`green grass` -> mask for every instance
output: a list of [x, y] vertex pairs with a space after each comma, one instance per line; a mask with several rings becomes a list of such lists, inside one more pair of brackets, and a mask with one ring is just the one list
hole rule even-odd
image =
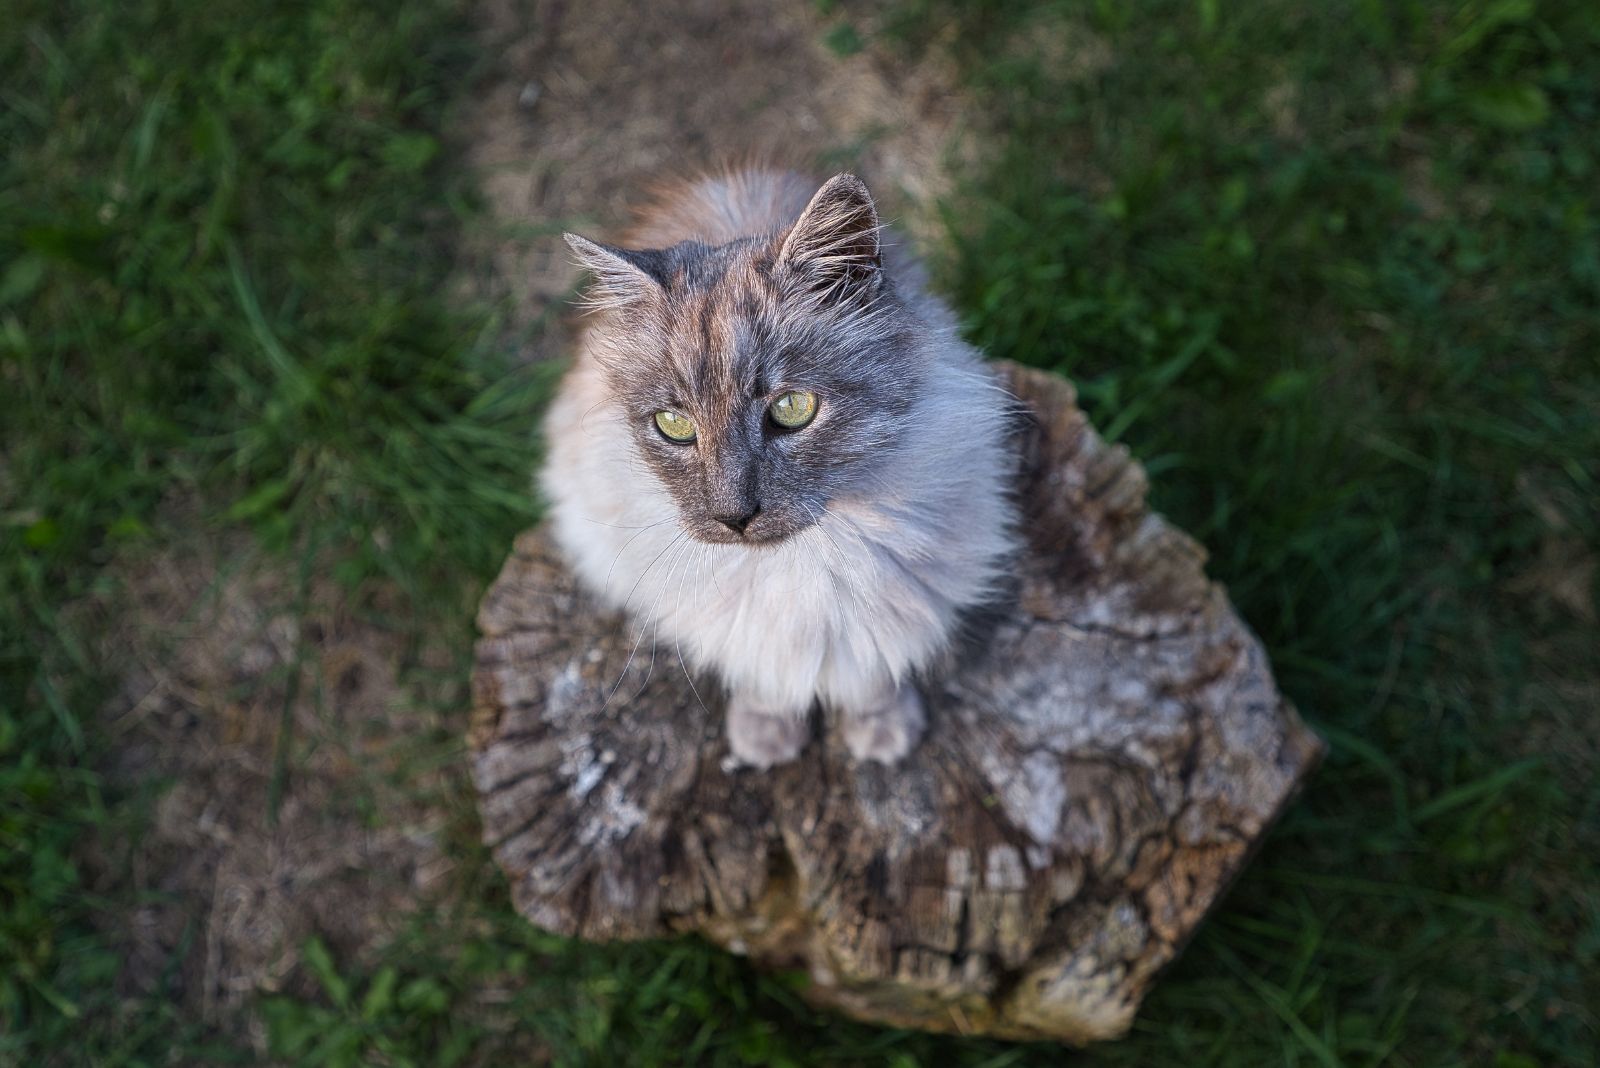
[[[1572, 583], [1600, 546], [1600, 11], [1583, 2], [1078, 3], [900, 0], [879, 11], [829, 10], [833, 48], [952, 54], [986, 132], [984, 160], [951, 198], [937, 268], [975, 338], [993, 354], [1060, 370], [1077, 380], [1096, 422], [1148, 463], [1155, 504], [1203, 539], [1242, 611], [1268, 644], [1285, 690], [1333, 744], [1325, 766], [1228, 900], [1147, 1003], [1131, 1036], [1081, 1058], [1102, 1063], [1584, 1065], [1600, 1047], [1600, 741], [1600, 629], [1580, 611], [1598, 592]], [[157, 998], [115, 996], [116, 946], [97, 924], [119, 901], [90, 894], [76, 863], [87, 836], [136, 833], [139, 807], [101, 781], [105, 742], [95, 727], [108, 670], [73, 600], [104, 589], [106, 561], [162, 546], [192, 504], [212, 529], [248, 526], [266, 552], [323, 561], [343, 583], [389, 582], [411, 594], [420, 626], [462, 627], [459, 592], [484, 580], [529, 512], [522, 497], [542, 376], [509, 371], [500, 320], [447, 288], [461, 233], [479, 222], [444, 131], [474, 72], [463, 3], [409, 0], [383, 12], [345, 0], [283, 5], [20, 2], [0, 32], [0, 823], [0, 1063], [149, 1064], [251, 1059], [247, 1051]], [[592, 1063], [1044, 1065], [1060, 1051], [881, 1031], [805, 1010], [787, 977], [762, 977], [694, 942], [594, 948], [545, 937], [518, 922], [466, 828], [461, 904], [420, 917], [371, 959], [339, 960], [311, 947], [300, 987], [258, 1006], [276, 1057], [304, 1064]]]
[[129, 809], [104, 793], [95, 720], [105, 682], [91, 631], [62, 613], [74, 599], [99, 589], [106, 560], [167, 542], [192, 505], [206, 526], [249, 525], [268, 551], [326, 560], [347, 587], [381, 576], [424, 601], [494, 567], [513, 532], [532, 517], [524, 489], [532, 459], [530, 424], [542, 377], [509, 373], [497, 322], [487, 309], [453, 308], [443, 292], [471, 194], [440, 153], [450, 96], [469, 82], [470, 31], [459, 4], [421, 0], [376, 8], [345, 0], [285, 4], [25, 2], [9, 5], [0, 34], [0, 381], [5, 393], [0, 450], [0, 928], [0, 1063], [177, 1057], [170, 1007], [119, 1002], [110, 989], [119, 959], [93, 924], [102, 906], [88, 895], [74, 855], [93, 833], [113, 834]]
[[[1361, 4], [925, 5], [904, 24], [913, 40], [957, 19], [960, 56], [986, 111], [1003, 117], [1004, 145], [950, 217], [954, 245], [943, 276], [990, 353], [1058, 369], [1079, 381], [1096, 422], [1148, 461], [1155, 504], [1200, 536], [1245, 615], [1268, 642], [1283, 686], [1334, 745], [1312, 790], [1143, 1014], [1134, 1039], [1107, 1059], [1431, 1063], [1584, 1063], [1600, 1045], [1600, 822], [1593, 719], [1600, 686], [1598, 631], [1528, 578], [1547, 563], [1561, 579], [1600, 543], [1600, 146], [1590, 134], [1600, 113], [1600, 15], [1590, 4]], [[1105, 56], [1089, 73], [1049, 60], [1054, 40]]]

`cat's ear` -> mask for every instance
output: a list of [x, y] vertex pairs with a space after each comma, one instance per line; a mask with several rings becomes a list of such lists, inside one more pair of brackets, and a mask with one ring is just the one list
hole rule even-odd
[[865, 184], [853, 174], [841, 174], [829, 180], [819, 189], [789, 233], [784, 237], [778, 256], [778, 262], [806, 275], [813, 289], [829, 296], [876, 291], [881, 281], [881, 226], [873, 200]]
[[666, 280], [660, 254], [650, 250], [629, 250], [601, 244], [571, 233], [562, 236], [575, 255], [578, 266], [590, 272], [594, 280], [584, 295], [584, 303], [592, 308], [601, 310], [625, 307], [659, 293], [664, 289]]

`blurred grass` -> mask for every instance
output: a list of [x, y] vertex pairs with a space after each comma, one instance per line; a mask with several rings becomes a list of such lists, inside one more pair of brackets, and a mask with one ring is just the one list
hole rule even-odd
[[[1593, 1064], [1600, 1002], [1600, 648], [1593, 567], [1600, 536], [1600, 10], [1587, 3], [1510, 0], [1290, 3], [895, 0], [885, 7], [828, 6], [828, 41], [957, 63], [988, 148], [949, 205], [947, 242], [934, 257], [975, 338], [993, 354], [1060, 370], [1076, 379], [1098, 424], [1148, 462], [1156, 504], [1206, 541], [1213, 567], [1269, 646], [1285, 689], [1334, 746], [1312, 788], [1142, 1012], [1131, 1038], [1082, 1057], [1112, 1064]], [[168, 540], [166, 501], [199, 501], [209, 522], [250, 525], [272, 553], [325, 553], [349, 583], [378, 576], [412, 589], [421, 621], [458, 604], [429, 594], [481, 581], [529, 513], [522, 498], [539, 377], [506, 372], [494, 311], [453, 297], [446, 285], [473, 202], [442, 135], [474, 54], [462, 3], [410, 0], [380, 12], [341, 0], [281, 5], [22, 2], [0, 27], [0, 404], [0, 977], [0, 1063], [174, 1063], [249, 1058], [168, 1005], [113, 996], [116, 960], [72, 858], [86, 834], [136, 832], [126, 805], [102, 789], [94, 715], [104, 691], [92, 640], [61, 609], [97, 583], [106, 557]], [[1059, 1050], [917, 1036], [847, 1024], [804, 1009], [786, 978], [763, 978], [697, 944], [579, 947], [518, 924], [480, 853], [457, 911], [421, 917], [370, 962], [305, 953], [316, 994], [261, 1005], [272, 1050], [290, 1064], [492, 1063], [1026, 1065], [1060, 1062]]]
[[198, 1028], [168, 1005], [121, 1003], [112, 992], [118, 959], [92, 924], [98, 910], [74, 859], [91, 835], [122, 833], [126, 813], [97, 776], [103, 755], [93, 722], [107, 685], [93, 632], [64, 619], [63, 606], [94, 589], [108, 557], [168, 541], [172, 522], [249, 525], [269, 551], [330, 559], [345, 584], [383, 575], [423, 600], [493, 568], [514, 530], [530, 518], [531, 419], [543, 378], [509, 372], [492, 311], [449, 299], [456, 238], [473, 207], [459, 170], [443, 164], [441, 137], [454, 94], [469, 82], [474, 53], [461, 3], [410, 0], [377, 8], [344, 0], [120, 4], [18, 0], [0, 21], [0, 459], [0, 1043], [0, 1063], [113, 1063], [205, 1059], [181, 1036]]
[[1218, 916], [1151, 1000], [1130, 1040], [1105, 1056], [1137, 1063], [1591, 1063], [1600, 1047], [1600, 785], [1596, 779], [1600, 654], [1593, 569], [1600, 532], [1600, 257], [1600, 9], [1581, 3], [952, 4], [935, 1], [902, 6], [899, 27], [916, 48], [953, 47], [978, 101], [1002, 131], [999, 151], [952, 207], [943, 278], [989, 353], [1060, 370], [1078, 381], [1095, 421], [1148, 462], [1154, 503], [1202, 538], [1241, 609], [1269, 646], [1284, 689], [1334, 744], [1326, 766]]

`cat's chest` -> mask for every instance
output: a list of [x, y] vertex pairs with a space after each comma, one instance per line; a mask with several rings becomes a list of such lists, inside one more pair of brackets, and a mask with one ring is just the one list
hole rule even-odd
[[615, 549], [617, 565], [601, 578], [610, 598], [633, 616], [663, 626], [709, 653], [730, 646], [817, 644], [848, 637], [859, 628], [895, 626], [894, 603], [911, 595], [884, 580], [896, 570], [881, 550], [831, 537], [815, 526], [779, 545], [759, 548], [701, 544], [675, 533], [640, 537]]
[[706, 631], [743, 631], [775, 641], [822, 640], [852, 624], [862, 608], [869, 609], [879, 595], [862, 561], [825, 555], [803, 535], [780, 546], [754, 550], [722, 546], [697, 546], [692, 581], [682, 579], [685, 595], [674, 600], [676, 621]]
[[775, 707], [803, 707], [813, 695], [848, 704], [865, 700], [886, 682], [925, 662], [947, 639], [952, 601], [927, 579], [938, 570], [928, 559], [896, 556], [892, 545], [920, 543], [916, 531], [906, 531], [883, 513], [836, 517], [836, 530], [818, 523], [778, 545], [761, 548], [704, 544], [691, 538], [668, 516], [635, 513], [606, 524], [566, 522], [567, 545], [591, 589], [626, 614], [642, 648], [669, 650], [698, 668], [713, 670], [732, 689], [758, 694]]

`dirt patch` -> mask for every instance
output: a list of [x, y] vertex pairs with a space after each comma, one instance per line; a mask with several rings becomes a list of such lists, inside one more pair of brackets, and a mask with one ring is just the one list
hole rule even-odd
[[100, 843], [91, 862], [106, 880], [130, 878], [141, 903], [114, 924], [127, 954], [122, 983], [127, 993], [173, 994], [204, 1020], [232, 1032], [247, 1023], [238, 1011], [253, 993], [282, 989], [310, 935], [355, 955], [387, 936], [414, 908], [448, 894], [452, 864], [444, 840], [458, 783], [423, 751], [451, 744], [460, 724], [430, 709], [451, 706], [458, 665], [441, 643], [418, 644], [392, 594], [380, 587], [346, 592], [320, 580], [304, 585], [292, 565], [255, 558], [244, 538], [194, 540], [112, 568], [121, 624], [104, 636], [105, 654], [124, 666], [120, 689], [105, 711], [114, 749], [113, 782], [150, 792], [151, 818], [138, 837]]
[[[603, 235], [622, 226], [653, 184], [744, 160], [768, 161], [822, 174], [855, 169], [869, 181], [890, 219], [917, 241], [932, 233], [934, 206], [961, 167], [956, 135], [970, 121], [952, 71], [942, 59], [910, 64], [870, 45], [844, 56], [823, 42], [842, 23], [825, 21], [810, 4], [775, 4], [754, 0], [694, 0], [660, 5], [611, 0], [584, 3], [489, 0], [483, 6], [487, 46], [503, 49], [500, 72], [475, 101], [467, 131], [468, 153], [496, 221], [487, 250], [497, 291], [511, 295], [523, 323], [533, 321], [568, 294], [577, 276], [558, 234], [569, 227]], [[558, 352], [562, 337], [556, 331], [533, 354]], [[873, 30], [858, 19], [855, 24], [869, 41]]]

